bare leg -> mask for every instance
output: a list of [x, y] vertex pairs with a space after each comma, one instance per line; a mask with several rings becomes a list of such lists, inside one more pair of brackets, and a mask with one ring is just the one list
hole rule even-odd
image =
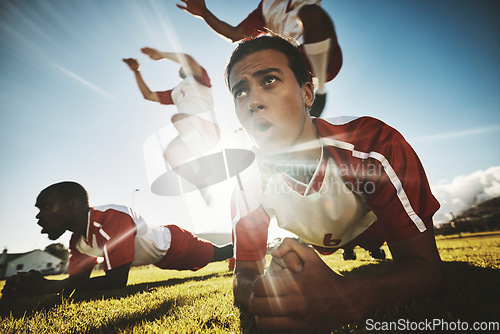
[[177, 174], [184, 178], [196, 186], [199, 190], [202, 197], [207, 205], [210, 205], [211, 200], [211, 196], [207, 188], [206, 178], [209, 171], [206, 166], [202, 166], [199, 160], [195, 159], [188, 163], [186, 163], [189, 159], [193, 158], [192, 152], [187, 147], [179, 137], [176, 137], [167, 147], [164, 153], [165, 158], [167, 161]]
[[[180, 175], [185, 178], [189, 181], [196, 185], [200, 183], [202, 178], [198, 176], [202, 173], [201, 166], [194, 161], [188, 165], [184, 165], [189, 159], [193, 158], [193, 154], [179, 137], [175, 137], [170, 143], [167, 147], [164, 153], [165, 158], [172, 168]], [[182, 164], [182, 168], [178, 168], [181, 166]]]
[[180, 139], [184, 142], [186, 146], [192, 153], [194, 157], [198, 157], [203, 156], [204, 152], [213, 148], [218, 144], [219, 140], [220, 130], [216, 124], [195, 115], [179, 114], [175, 114], [171, 119], [174, 126], [178, 131]]
[[173, 125], [177, 130], [179, 134], [168, 146], [164, 153], [167, 161], [178, 174], [197, 186], [207, 205], [209, 205], [211, 196], [206, 188], [207, 185], [207, 176], [210, 172], [209, 167], [201, 165], [197, 158], [202, 157], [206, 151], [216, 146], [219, 140], [219, 127], [214, 123], [193, 115], [181, 114], [175, 114], [172, 118]]

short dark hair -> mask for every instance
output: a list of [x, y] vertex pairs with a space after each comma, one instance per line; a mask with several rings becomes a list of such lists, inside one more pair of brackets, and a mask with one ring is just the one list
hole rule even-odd
[[230, 88], [229, 79], [231, 71], [235, 64], [244, 58], [256, 52], [271, 49], [282, 53], [288, 58], [288, 65], [294, 74], [297, 81], [300, 87], [306, 82], [312, 82], [312, 77], [305, 64], [303, 57], [298, 48], [288, 41], [277, 35], [265, 35], [256, 38], [241, 42], [233, 52], [226, 67], [225, 76], [227, 87]]
[[41, 191], [43, 192], [56, 192], [60, 196], [68, 200], [77, 198], [76, 199], [80, 200], [82, 204], [86, 205], [88, 208], [89, 204], [88, 193], [84, 187], [77, 183], [72, 181], [64, 181], [59, 183], [53, 184]]

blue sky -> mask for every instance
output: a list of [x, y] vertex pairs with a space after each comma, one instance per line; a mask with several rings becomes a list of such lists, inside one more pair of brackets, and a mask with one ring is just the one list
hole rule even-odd
[[[0, 4], [0, 150], [2, 158], [0, 168], [0, 247], [7, 247], [10, 252], [22, 252], [44, 247], [51, 243], [36, 225], [34, 203], [39, 191], [50, 184], [64, 180], [75, 180], [89, 190], [91, 205], [114, 203], [134, 206], [152, 224], [176, 224], [197, 233], [230, 230], [228, 192], [234, 179], [211, 189], [217, 195], [212, 207], [204, 207], [199, 194], [191, 193], [183, 197], [162, 197], [151, 194], [146, 176], [142, 145], [147, 137], [166, 124], [176, 109], [144, 101], [137, 88], [132, 73], [120, 59], [127, 57], [138, 57], [146, 81], [154, 91], [172, 88], [178, 81], [178, 65], [166, 62], [154, 62], [139, 52], [140, 47], [149, 46], [166, 51], [182, 51], [190, 54], [204, 66], [211, 76], [218, 120], [223, 129], [223, 146], [228, 147], [249, 146], [248, 138], [243, 140], [223, 78], [224, 65], [235, 46], [214, 33], [204, 22], [178, 9], [175, 0], [149, 1], [4, 0]], [[345, 115], [369, 115], [381, 119], [403, 133], [419, 155], [426, 169], [431, 185], [442, 184], [457, 177], [499, 166], [500, 116], [500, 9], [496, 1], [395, 1], [328, 1], [323, 1], [323, 8], [333, 17], [344, 56], [344, 65], [338, 77], [327, 85], [328, 97], [324, 118]], [[237, 24], [257, 5], [259, 1], [206, 0], [214, 14], [232, 24]], [[68, 234], [60, 240], [66, 244]]]

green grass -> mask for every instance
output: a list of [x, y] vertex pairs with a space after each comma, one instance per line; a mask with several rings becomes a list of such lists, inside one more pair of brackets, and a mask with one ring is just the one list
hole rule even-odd
[[[152, 267], [133, 268], [130, 273], [129, 282], [126, 288], [113, 290], [102, 293], [76, 293], [72, 295], [50, 295], [12, 300], [0, 299], [0, 333], [221, 333], [252, 333], [256, 331], [253, 319], [245, 309], [241, 309], [234, 305], [232, 294], [232, 273], [224, 262], [210, 264], [197, 272], [183, 271], [167, 271]], [[447, 285], [439, 294], [394, 307], [373, 316], [374, 321], [396, 321], [401, 318], [416, 321], [439, 319], [454, 321], [500, 321], [498, 314], [500, 309], [500, 232], [462, 237], [438, 237], [438, 244], [447, 276]], [[323, 258], [335, 270], [346, 276], [368, 276], [387, 269], [391, 261], [372, 261], [366, 251], [356, 248], [358, 259], [354, 261], [342, 261], [340, 252]], [[349, 333], [362, 331], [365, 322], [351, 324], [332, 329], [336, 333]], [[66, 276], [51, 276], [51, 279], [60, 279]], [[1, 289], [5, 281], [0, 281]]]

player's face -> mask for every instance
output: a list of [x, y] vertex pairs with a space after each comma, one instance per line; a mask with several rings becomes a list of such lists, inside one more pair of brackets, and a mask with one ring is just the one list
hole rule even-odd
[[312, 139], [307, 137], [309, 132], [304, 130], [312, 124], [306, 107], [310, 106], [314, 98], [314, 92], [311, 84], [307, 83], [300, 87], [292, 71], [289, 67], [287, 57], [281, 52], [270, 49], [253, 53], [235, 64], [231, 71], [229, 78], [229, 83], [235, 106], [237, 116], [242, 125], [264, 153], [278, 153], [281, 149]]
[[35, 216], [39, 220], [38, 225], [42, 227], [41, 234], [48, 234], [49, 240], [56, 240], [66, 231], [73, 221], [73, 216], [68, 201], [61, 198], [56, 192], [52, 191], [53, 192], [42, 192], [37, 198], [35, 206], [39, 209], [39, 213]]

